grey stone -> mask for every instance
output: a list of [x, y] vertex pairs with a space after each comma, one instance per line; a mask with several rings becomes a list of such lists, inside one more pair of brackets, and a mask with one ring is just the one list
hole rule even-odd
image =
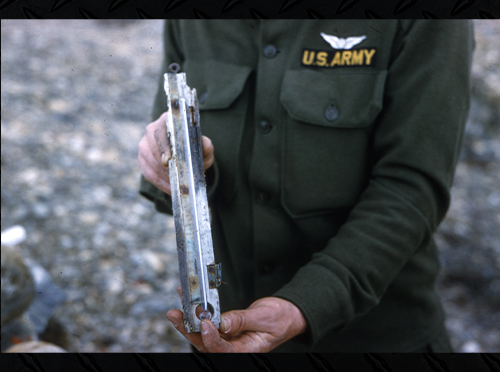
[[32, 260], [27, 260], [35, 285], [35, 295], [27, 310], [27, 314], [33, 323], [38, 334], [41, 334], [46, 328], [49, 320], [53, 315], [55, 311], [66, 299], [66, 294], [59, 286], [55, 284], [47, 270]]
[[31, 273], [28, 267], [25, 263], [20, 253], [14, 248], [1, 246], [1, 323], [2, 327], [13, 319], [21, 315], [28, 307], [32, 301], [35, 295], [35, 284]]
[[51, 210], [48, 204], [43, 202], [38, 202], [33, 205], [32, 210], [35, 217], [39, 219], [46, 219], [50, 216], [51, 212]]
[[144, 316], [148, 314], [152, 315], [159, 314], [165, 314], [169, 309], [168, 304], [164, 300], [155, 298], [140, 301], [133, 305], [129, 312], [130, 316]]

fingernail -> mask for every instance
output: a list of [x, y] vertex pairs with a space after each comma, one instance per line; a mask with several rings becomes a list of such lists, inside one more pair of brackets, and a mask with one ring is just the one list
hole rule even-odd
[[208, 324], [204, 323], [206, 322], [201, 322], [201, 326], [202, 334], [207, 334], [209, 332], [209, 328]]
[[223, 328], [225, 329], [224, 333], [228, 333], [230, 331], [231, 325], [231, 321], [230, 317], [223, 317]]
[[168, 162], [167, 155], [166, 153], [162, 153], [161, 157], [161, 161], [163, 165], [167, 165], [167, 160]]

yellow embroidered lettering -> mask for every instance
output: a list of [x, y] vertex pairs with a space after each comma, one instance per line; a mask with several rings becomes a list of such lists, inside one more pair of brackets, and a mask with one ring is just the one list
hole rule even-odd
[[332, 60], [330, 64], [330, 66], [340, 65], [341, 59], [341, 53], [339, 52], [337, 52]]
[[364, 51], [366, 59], [366, 65], [371, 65], [371, 60], [373, 56], [374, 55], [376, 50], [374, 49], [369, 50], [371, 51], [365, 50]]
[[377, 48], [373, 47], [369, 47], [367, 48], [360, 48], [348, 50], [344, 49], [340, 49], [333, 51], [305, 49], [302, 52], [301, 63], [303, 67], [312, 68], [340, 68], [344, 69], [349, 68], [354, 68], [358, 66], [363, 66], [376, 67]]
[[318, 52], [316, 58], [316, 65], [321, 66], [322, 66], [326, 65], [327, 61], [326, 59], [328, 55], [327, 52]]
[[314, 59], [315, 53], [316, 52], [312, 51], [304, 50], [304, 52], [302, 62], [305, 65], [311, 65]]
[[351, 65], [363, 65], [364, 50], [353, 50], [352, 53]]
[[343, 51], [342, 56], [342, 65], [351, 65], [350, 60], [352, 53], [351, 51]]

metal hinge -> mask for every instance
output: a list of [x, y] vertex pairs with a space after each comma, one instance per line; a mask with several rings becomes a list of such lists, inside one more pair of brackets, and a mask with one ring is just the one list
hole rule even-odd
[[220, 287], [221, 283], [221, 264], [219, 263], [220, 264], [208, 265], [207, 266], [209, 285], [209, 289], [214, 289]]

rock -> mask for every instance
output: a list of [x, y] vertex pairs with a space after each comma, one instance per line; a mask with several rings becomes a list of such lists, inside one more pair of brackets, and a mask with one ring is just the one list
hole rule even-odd
[[106, 185], [101, 185], [103, 186], [98, 186], [93, 190], [92, 194], [94, 201], [95, 201], [100, 204], [105, 204], [109, 202], [112, 196], [112, 189], [110, 186]]
[[483, 351], [482, 347], [481, 346], [478, 342], [474, 341], [469, 341], [463, 345], [460, 351], [466, 353], [478, 353]]
[[[28, 207], [24, 205], [20, 204], [22, 205], [17, 205], [13, 211], [11, 216], [14, 221], [20, 221], [24, 220], [29, 217], [30, 212]], [[2, 197], [3, 199], [3, 194]]]
[[1, 232], [1, 245], [8, 246], [14, 246], [19, 244], [26, 240], [27, 235], [26, 231], [24, 227], [19, 225], [16, 225], [12, 227]]
[[29, 258], [23, 258], [14, 248], [2, 247], [2, 286], [1, 309], [2, 313], [1, 346], [3, 350], [19, 342], [29, 341], [39, 339], [42, 334], [50, 331], [48, 324], [56, 309], [66, 298], [65, 293], [52, 280], [49, 273], [41, 266]]
[[48, 342], [38, 340], [36, 341], [22, 342], [11, 347], [4, 351], [6, 353], [66, 353], [67, 351], [58, 346]]
[[50, 216], [51, 212], [51, 210], [48, 204], [44, 202], [38, 202], [34, 204], [32, 208], [35, 218], [40, 219], [46, 219]]
[[134, 317], [144, 317], [154, 315], [164, 315], [170, 309], [168, 305], [165, 300], [166, 299], [153, 297], [148, 299], [140, 300], [131, 307], [129, 314]]
[[59, 320], [54, 317], [52, 317], [49, 321], [45, 329], [42, 334], [40, 334], [39, 338], [44, 341], [49, 342], [62, 347], [67, 350], [71, 347], [71, 341], [66, 326], [62, 324]]
[[27, 315], [32, 322], [38, 334], [43, 333], [46, 328], [50, 318], [52, 317], [55, 311], [66, 299], [66, 294], [61, 288], [54, 283], [48, 271], [32, 260], [26, 259], [26, 261], [31, 271], [35, 285], [35, 295], [26, 312]]
[[131, 256], [132, 262], [139, 267], [143, 267], [145, 271], [151, 271], [159, 275], [165, 270], [164, 257], [166, 255], [159, 254], [150, 250], [143, 250]]
[[28, 307], [34, 298], [35, 292], [35, 284], [30, 270], [24, 261], [20, 253], [15, 248], [1, 246], [1, 325], [2, 327], [13, 319], [21, 315]]
[[72, 238], [71, 237], [71, 236], [64, 234], [66, 235], [62, 235], [59, 239], [59, 243], [61, 247], [66, 249], [70, 249], [74, 247], [74, 243]]

